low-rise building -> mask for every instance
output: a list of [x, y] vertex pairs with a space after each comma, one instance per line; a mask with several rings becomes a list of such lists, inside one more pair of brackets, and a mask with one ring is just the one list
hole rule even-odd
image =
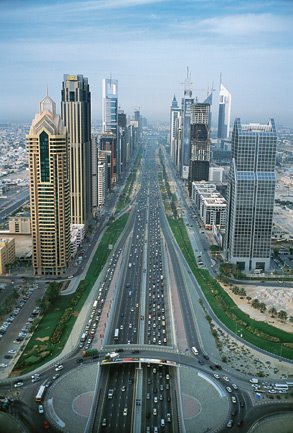
[[73, 257], [75, 256], [77, 251], [83, 240], [85, 235], [85, 225], [83, 224], [72, 224], [71, 227], [71, 257]]
[[29, 234], [31, 233], [30, 222], [30, 217], [26, 215], [14, 215], [16, 216], [9, 217], [9, 232], [12, 234]]
[[221, 229], [225, 229], [226, 213], [226, 208], [227, 206], [226, 201], [217, 190], [215, 184], [204, 182], [192, 182], [192, 198], [196, 206], [199, 215], [206, 229], [212, 230], [213, 226], [216, 226]]
[[0, 239], [0, 275], [4, 274], [8, 271], [7, 270], [8, 265], [14, 263], [15, 259], [15, 242], [13, 238], [8, 238], [6, 239]]

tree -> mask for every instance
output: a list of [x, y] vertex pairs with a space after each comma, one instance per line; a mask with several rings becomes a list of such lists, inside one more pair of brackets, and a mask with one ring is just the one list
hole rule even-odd
[[265, 303], [261, 302], [259, 305], [260, 312], [263, 313], [266, 311], [266, 307]]
[[259, 309], [260, 307], [260, 303], [258, 299], [256, 298], [255, 300], [254, 298], [251, 304], [253, 308]]
[[277, 315], [277, 311], [275, 307], [271, 307], [269, 310], [269, 312], [271, 316], [272, 317], [276, 317]]
[[281, 310], [278, 312], [278, 318], [283, 321], [286, 321], [288, 316], [286, 312], [287, 311]]

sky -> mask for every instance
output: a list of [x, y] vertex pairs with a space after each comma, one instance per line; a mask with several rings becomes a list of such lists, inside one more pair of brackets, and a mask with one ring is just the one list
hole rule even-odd
[[220, 74], [224, 85], [232, 95], [232, 123], [237, 116], [244, 122], [266, 122], [273, 117], [277, 125], [292, 126], [293, 74], [293, 0], [78, 0], [0, 0], [0, 122], [30, 122], [39, 109], [39, 101], [45, 96], [48, 85], [49, 95], [55, 100], [59, 114], [61, 87], [64, 74], [82, 74], [88, 78], [92, 97], [92, 120], [96, 123], [101, 117], [102, 78], [111, 76], [119, 81], [119, 105], [129, 116], [138, 108], [144, 116], [153, 121], [168, 121], [172, 99], [174, 94], [180, 103], [188, 66], [191, 76], [193, 94], [201, 103], [207, 95], [208, 90], [213, 89], [213, 118], [216, 123]]

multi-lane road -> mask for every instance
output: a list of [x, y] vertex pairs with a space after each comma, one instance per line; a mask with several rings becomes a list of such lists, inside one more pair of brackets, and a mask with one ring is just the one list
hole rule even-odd
[[[246, 413], [252, 413], [250, 419], [254, 421], [253, 403], [250, 397], [251, 385], [242, 376], [227, 374], [205, 351], [197, 317], [190, 301], [190, 293], [186, 281], [186, 268], [177, 248], [167, 222], [162, 202], [158, 176], [158, 153], [155, 145], [145, 146], [138, 177], [139, 188], [124, 232], [118, 242], [108, 263], [83, 327], [80, 331], [81, 339], [79, 350], [97, 348], [100, 352], [98, 356], [83, 363], [83, 370], [79, 369], [78, 354], [71, 353], [60, 371], [60, 377], [53, 379], [57, 374], [54, 367], [43, 370], [41, 383], [48, 383], [48, 402], [44, 401], [45, 413], [50, 408], [52, 426], [56, 424], [62, 431], [62, 419], [69, 418], [62, 403], [62, 410], [58, 412], [58, 386], [64, 392], [66, 380], [70, 372], [81, 376], [93, 362], [99, 362], [97, 376], [92, 378], [93, 397], [88, 412], [87, 423], [75, 433], [119, 432], [174, 433], [185, 432], [182, 410], [181, 389], [178, 372], [180, 366], [189, 366], [211, 386], [218, 390], [220, 398], [225, 397], [226, 409], [219, 419], [218, 432], [236, 428], [240, 432], [246, 432]], [[36, 389], [29, 378], [24, 386], [27, 397], [33, 400]], [[179, 351], [182, 334], [186, 344], [185, 352]], [[174, 320], [174, 315], [181, 316], [182, 329], [177, 328], [178, 321]], [[192, 352], [192, 347], [196, 348], [197, 355]], [[209, 404], [218, 405], [216, 399]], [[72, 394], [72, 400], [79, 398]], [[199, 241], [199, 250], [203, 249]], [[72, 408], [68, 405], [68, 414]], [[52, 383], [56, 384], [51, 390]]]

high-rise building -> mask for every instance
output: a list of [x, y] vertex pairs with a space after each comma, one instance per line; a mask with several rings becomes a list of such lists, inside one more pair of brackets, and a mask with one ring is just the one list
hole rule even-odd
[[86, 224], [91, 214], [92, 208], [92, 156], [91, 133], [91, 96], [88, 83], [88, 79], [80, 75], [73, 75], [65, 74], [61, 92], [62, 100], [61, 104], [62, 114], [62, 118], [67, 129], [69, 140], [69, 161], [70, 183], [70, 202], [71, 224]]
[[102, 82], [102, 130], [103, 134], [112, 134], [114, 146], [112, 159], [113, 165], [112, 182], [115, 183], [119, 177], [120, 171], [120, 153], [118, 135], [119, 132], [118, 127], [118, 80], [110, 78], [109, 79], [105, 78]]
[[220, 141], [229, 138], [230, 130], [231, 105], [231, 95], [229, 91], [224, 87], [222, 83], [220, 83], [219, 103], [218, 124], [218, 138]]
[[176, 127], [176, 118], [177, 120], [180, 114], [180, 109], [177, 102], [175, 95], [174, 95], [171, 106], [170, 111], [170, 151], [172, 160], [175, 162], [176, 158], [175, 157], [175, 151], [176, 153], [175, 147]]
[[209, 181], [210, 142], [210, 130], [209, 126], [210, 116], [210, 104], [206, 103], [196, 103], [191, 105], [190, 136], [190, 155], [189, 180], [188, 187], [189, 185], [189, 192], [191, 195], [192, 182], [197, 181]]
[[275, 165], [277, 134], [273, 118], [266, 124], [255, 123], [242, 126], [240, 120], [236, 118], [232, 134], [232, 160], [229, 173], [228, 196], [228, 207], [225, 242], [225, 248], [227, 260], [236, 265], [242, 270], [249, 271], [256, 269], [268, 270], [270, 266], [272, 221], [273, 215], [276, 178], [275, 175]]
[[182, 108], [181, 106], [182, 114], [182, 137], [181, 154], [182, 152], [181, 161], [181, 168], [180, 172], [182, 179], [187, 180], [189, 175], [190, 147], [190, 110], [191, 106], [194, 102], [194, 99], [192, 98], [191, 79], [189, 72], [187, 69], [187, 76], [184, 82], [184, 96], [182, 99]]
[[127, 120], [126, 115], [123, 110], [119, 110], [118, 115], [118, 121], [119, 135], [118, 133], [119, 140], [120, 156], [121, 172], [124, 171], [128, 161], [127, 158]]
[[70, 257], [70, 200], [68, 158], [68, 142], [66, 129], [60, 117], [56, 113], [56, 106], [50, 97], [46, 96], [40, 103], [40, 113], [36, 115], [32, 123], [27, 139], [30, 186], [31, 227], [32, 241], [32, 261], [35, 274], [40, 275], [62, 275], [67, 268]]

